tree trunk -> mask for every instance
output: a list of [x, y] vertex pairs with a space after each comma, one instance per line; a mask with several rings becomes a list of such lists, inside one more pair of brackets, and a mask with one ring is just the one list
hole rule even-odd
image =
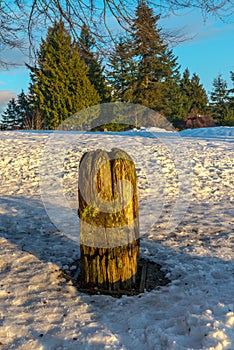
[[89, 152], [84, 154], [80, 162], [78, 183], [79, 187], [79, 210], [78, 212], [80, 220], [81, 280], [83, 287], [88, 288], [95, 287], [110, 290], [125, 290], [134, 289], [136, 284], [137, 264], [140, 244], [139, 235], [138, 205], [136, 172], [134, 163], [127, 153], [119, 149], [114, 149], [110, 152], [99, 150]]

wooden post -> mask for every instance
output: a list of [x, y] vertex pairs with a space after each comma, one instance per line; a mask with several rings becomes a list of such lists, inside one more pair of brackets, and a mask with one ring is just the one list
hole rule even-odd
[[114, 149], [109, 153], [103, 150], [92, 151], [84, 154], [80, 162], [78, 183], [79, 191], [79, 208], [78, 213], [80, 220], [80, 230], [81, 272], [80, 278], [83, 288], [92, 288], [94, 287], [111, 291], [126, 290], [134, 289], [136, 285], [137, 263], [140, 248], [138, 210], [137, 185], [136, 172], [134, 163], [127, 153], [119, 149]]

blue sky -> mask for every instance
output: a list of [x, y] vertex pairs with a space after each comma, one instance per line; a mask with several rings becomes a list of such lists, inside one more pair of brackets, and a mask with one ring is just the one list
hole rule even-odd
[[209, 94], [212, 89], [213, 81], [220, 73], [231, 87], [230, 71], [234, 71], [234, 16], [230, 17], [227, 22], [223, 22], [213, 17], [207, 18], [205, 22], [201, 14], [195, 11], [187, 11], [181, 16], [174, 16], [173, 18], [164, 20], [165, 25], [171, 22], [173, 28], [178, 28], [181, 24], [182, 31], [188, 39], [179, 45], [173, 48], [174, 53], [178, 58], [182, 72], [187, 66], [192, 74], [197, 73], [208, 94]]
[[[161, 19], [160, 24], [163, 29], [174, 30], [180, 29], [182, 34], [188, 39], [173, 47], [174, 54], [178, 57], [178, 61], [181, 66], [182, 72], [187, 66], [191, 74], [196, 73], [200, 78], [201, 82], [209, 94], [212, 89], [212, 83], [215, 77], [221, 74], [231, 88], [230, 71], [234, 71], [234, 16], [223, 22], [213, 17], [208, 17], [205, 22], [201, 14], [197, 11], [188, 11], [176, 16], [174, 15], [165, 19]], [[23, 65], [18, 68], [13, 68], [6, 71], [0, 67], [0, 113], [11, 97], [13, 97], [20, 93], [22, 89], [26, 92], [28, 88], [30, 79], [28, 69], [24, 68], [24, 63], [28, 59], [22, 53], [8, 50], [5, 54], [6, 59], [15, 60]]]

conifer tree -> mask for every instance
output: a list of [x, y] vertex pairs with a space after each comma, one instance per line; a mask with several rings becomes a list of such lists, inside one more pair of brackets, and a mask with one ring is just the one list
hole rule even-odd
[[234, 71], [230, 71], [230, 75], [233, 86], [231, 90], [230, 88], [230, 93], [233, 94], [234, 94]]
[[200, 79], [197, 74], [194, 73], [191, 80], [191, 91], [192, 95], [190, 97], [192, 102], [191, 103], [191, 109], [196, 109], [198, 110], [200, 114], [205, 114], [207, 111], [208, 102], [208, 98], [206, 92], [204, 88], [200, 82]]
[[180, 76], [177, 59], [162, 38], [161, 29], [157, 27], [160, 16], [155, 16], [152, 9], [147, 5], [145, 1], [140, 1], [137, 7], [135, 18], [129, 31], [131, 34], [125, 37], [121, 37], [117, 43], [110, 59], [110, 76], [114, 84], [114, 93], [118, 100], [142, 104], [147, 107], [151, 108], [164, 114], [169, 117], [178, 112], [174, 107], [176, 102], [180, 99], [179, 94], [178, 84]]
[[111, 93], [110, 89], [107, 84], [106, 78], [104, 74], [104, 68], [100, 59], [99, 54], [97, 50], [95, 52], [95, 41], [89, 30], [88, 25], [84, 24], [81, 29], [81, 34], [79, 40], [80, 55], [86, 64], [89, 69], [87, 74], [90, 81], [94, 86], [96, 90], [101, 98], [101, 102], [105, 103], [106, 102], [110, 102], [111, 98]]
[[155, 16], [152, 9], [147, 5], [145, 1], [141, 1], [138, 6], [136, 12], [136, 16], [132, 26], [132, 38], [135, 61], [137, 62], [136, 84], [134, 94], [134, 102], [141, 103], [146, 106], [154, 109], [158, 111], [163, 111], [168, 103], [168, 94], [169, 92], [167, 84], [171, 83], [173, 78], [174, 82], [179, 76], [179, 67], [177, 60], [172, 51], [168, 49], [168, 45], [163, 40], [161, 32], [161, 28], [158, 28], [159, 15]]
[[229, 101], [228, 103], [229, 107], [229, 111], [228, 115], [225, 119], [225, 125], [234, 126], [234, 72], [232, 71], [231, 70], [230, 75], [232, 83], [232, 88], [228, 90], [229, 94]]
[[137, 68], [133, 58], [132, 51], [132, 43], [129, 37], [125, 36], [121, 36], [115, 44], [115, 46], [109, 57], [109, 80], [113, 90], [113, 95], [114, 99], [118, 101], [129, 102], [133, 102], [133, 94], [136, 78]]
[[173, 127], [180, 127], [181, 123], [181, 121], [185, 118], [187, 114], [185, 109], [184, 108], [184, 97], [182, 92], [181, 91], [180, 86], [177, 82], [177, 78], [176, 80], [170, 79], [172, 80], [167, 81], [164, 102], [165, 100], [163, 111], [168, 120], [175, 126]]
[[215, 121], [220, 125], [224, 125], [225, 123], [225, 119], [228, 119], [230, 115], [230, 111], [228, 107], [229, 96], [229, 92], [227, 88], [227, 82], [222, 77], [220, 73], [213, 81], [213, 89], [211, 93], [211, 102], [212, 114]]
[[73, 114], [85, 108], [99, 103], [100, 97], [88, 77], [88, 69], [84, 62], [80, 57], [79, 46], [73, 42], [69, 33], [66, 29], [62, 20], [55, 22], [53, 27], [49, 28], [46, 39], [42, 41], [38, 55], [37, 63], [37, 67], [29, 67], [31, 71], [31, 76], [32, 82], [30, 88], [30, 92], [34, 97], [36, 110], [41, 116], [44, 128], [52, 129], [57, 128], [60, 123]]
[[201, 114], [207, 113], [208, 99], [206, 92], [204, 88], [200, 82], [200, 80], [197, 74], [193, 74], [192, 78], [190, 78], [190, 73], [188, 68], [186, 68], [183, 74], [182, 78], [180, 82], [180, 86], [183, 100], [184, 118], [185, 117], [193, 110], [196, 110]]
[[184, 117], [185, 117], [190, 113], [191, 109], [191, 99], [190, 99], [192, 95], [192, 88], [191, 84], [190, 73], [188, 68], [186, 68], [181, 79], [180, 83], [180, 87], [182, 95], [183, 103]]
[[32, 108], [30, 97], [29, 95], [25, 94], [23, 90], [22, 90], [20, 94], [17, 97], [17, 101], [18, 115], [20, 123], [20, 125], [23, 129], [25, 127], [25, 123], [32, 118], [33, 109]]
[[2, 123], [10, 127], [17, 126], [21, 126], [19, 125], [20, 121], [19, 119], [18, 108], [17, 103], [15, 98], [12, 98], [8, 103], [6, 109], [2, 114]]

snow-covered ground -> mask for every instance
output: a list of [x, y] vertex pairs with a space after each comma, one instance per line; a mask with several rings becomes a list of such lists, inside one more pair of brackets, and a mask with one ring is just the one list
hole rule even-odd
[[[233, 263], [234, 201], [234, 170], [233, 166], [234, 128], [210, 128], [184, 131], [174, 140], [174, 133], [161, 133], [156, 130], [145, 130], [114, 135], [109, 133], [80, 135], [73, 133], [73, 144], [66, 146], [65, 155], [60, 152], [62, 147], [60, 141], [63, 135], [59, 133], [53, 140], [53, 133], [16, 132], [0, 132], [1, 187], [0, 193], [0, 350], [78, 350], [119, 349], [126, 350], [201, 349], [234, 350], [234, 267]], [[103, 147], [105, 143], [109, 147], [115, 146], [125, 149], [134, 159], [138, 175], [141, 233], [141, 254], [162, 265], [171, 281], [169, 285], [135, 296], [116, 299], [110, 296], [97, 295], [91, 296], [78, 292], [74, 286], [60, 277], [60, 271], [79, 257], [79, 246], [76, 237], [76, 222], [77, 198], [77, 182], [78, 162], [84, 151], [93, 147]], [[60, 158], [64, 159], [62, 170], [56, 167]], [[59, 196], [55, 197], [52, 185], [56, 183]], [[60, 188], [56, 182], [56, 176], [61, 180]], [[54, 207], [57, 215], [49, 210]], [[68, 208], [68, 215], [62, 215]]]

